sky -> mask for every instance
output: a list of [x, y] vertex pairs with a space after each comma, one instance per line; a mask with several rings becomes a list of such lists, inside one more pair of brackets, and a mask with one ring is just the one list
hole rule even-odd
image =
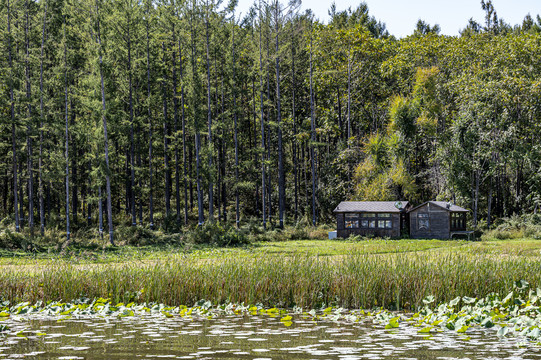
[[[484, 13], [478, 0], [364, 0], [368, 6], [370, 15], [385, 23], [389, 32], [396, 37], [404, 37], [412, 33], [418, 20], [423, 20], [431, 25], [439, 24], [441, 28], [441, 34], [448, 35], [458, 35], [460, 30], [466, 26], [470, 17], [484, 25]], [[526, 15], [530, 13], [534, 19], [537, 14], [541, 14], [541, 0], [491, 0], [499, 17], [511, 25], [520, 24]], [[318, 19], [326, 23], [328, 19], [328, 10], [334, 0], [302, 0], [301, 11], [310, 8]], [[356, 8], [361, 0], [335, 0], [337, 10], [343, 10], [349, 7]], [[245, 14], [250, 6], [254, 3], [254, 0], [239, 0], [237, 11]], [[288, 1], [282, 0], [283, 4]]]

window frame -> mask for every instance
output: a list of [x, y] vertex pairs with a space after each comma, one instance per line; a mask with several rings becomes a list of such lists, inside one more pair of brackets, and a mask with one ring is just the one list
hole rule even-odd
[[359, 222], [359, 217], [357, 213], [345, 213], [344, 216], [344, 228], [347, 229], [359, 229], [360, 221]]
[[422, 230], [429, 231], [430, 229], [430, 217], [428, 213], [417, 213], [417, 228], [418, 230]]
[[359, 223], [359, 228], [369, 230], [389, 230], [393, 229], [394, 222], [392, 213], [383, 213], [365, 212], [363, 213], [359, 213], [360, 222]]

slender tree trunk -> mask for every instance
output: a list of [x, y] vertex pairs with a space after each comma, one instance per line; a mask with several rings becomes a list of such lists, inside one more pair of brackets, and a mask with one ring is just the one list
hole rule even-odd
[[206, 2], [206, 16], [205, 20], [206, 32], [206, 50], [207, 72], [207, 107], [208, 125], [208, 129], [209, 161], [209, 220], [213, 221], [214, 217], [213, 200], [213, 183], [212, 179], [213, 157], [212, 125], [211, 97], [210, 65], [209, 46], [209, 17], [208, 13], [209, 9], [208, 0]]
[[[71, 213], [72, 217], [72, 222], [76, 225], [78, 221], [77, 214], [78, 209], [79, 205], [78, 190], [78, 184], [77, 177], [78, 179], [77, 168], [77, 163], [76, 158], [78, 154], [78, 150], [74, 142], [72, 153], [76, 155], [71, 157], [71, 161], [72, 187], [71, 185], [72, 193], [71, 203], [72, 209]], [[73, 104], [73, 97], [70, 90], [69, 97], [70, 95], [70, 106], [71, 120], [70, 122], [71, 126], [75, 125], [75, 108]]]
[[114, 247], [114, 234], [112, 212], [112, 206], [111, 187], [110, 174], [109, 151], [109, 145], [107, 128], [106, 107], [105, 87], [104, 85], [103, 64], [102, 51], [99, 16], [99, 6], [98, 0], [96, 0], [95, 7], [96, 5], [97, 27], [97, 36], [99, 48], [100, 80], [102, 104], [102, 118], [104, 134], [104, 148], [106, 168], [106, 182], [107, 204], [107, 211], [109, 231], [109, 241]]
[[64, 63], [65, 69], [64, 73], [65, 81], [65, 144], [65, 166], [66, 172], [65, 179], [66, 201], [66, 230], [67, 240], [66, 244], [69, 244], [70, 240], [70, 210], [69, 187], [69, 132], [68, 99], [68, 75], [67, 52], [67, 39], [65, 33], [66, 24], [65, 15], [63, 16], [64, 34]]
[[259, 52], [260, 74], [260, 113], [261, 135], [262, 167], [262, 206], [263, 228], [266, 229], [266, 185], [265, 181], [266, 176], [265, 171], [266, 166], [265, 163], [265, 134], [264, 111], [264, 84], [263, 80], [264, 74], [263, 70], [262, 53], [262, 27], [261, 4], [261, 0], [259, 2], [259, 20], [260, 24], [259, 41]]
[[[348, 64], [347, 68], [348, 84], [348, 94], [347, 115], [347, 138], [348, 142], [351, 137], [352, 136], [351, 131], [351, 67], [351, 61], [349, 51], [348, 53]], [[348, 143], [348, 147], [349, 147], [349, 143]]]
[[276, 89], [278, 136], [278, 168], [279, 208], [279, 226], [282, 230], [284, 226], [285, 204], [285, 177], [283, 159], [282, 131], [281, 114], [280, 80], [280, 67], [279, 44], [279, 4], [277, 0], [275, 7], [275, 28], [276, 34], [275, 38], [276, 56]]
[[181, 43], [180, 38], [178, 42], [179, 56], [180, 75], [181, 87], [181, 112], [182, 130], [183, 152], [183, 175], [184, 197], [184, 224], [187, 225], [188, 223], [188, 197], [187, 174], [187, 161], [186, 138], [186, 133], [185, 110], [184, 88], [183, 73], [183, 65]]
[[310, 40], [310, 95], [311, 117], [311, 136], [310, 153], [311, 161], [312, 183], [312, 222], [314, 227], [317, 221], [316, 216], [316, 180], [315, 157], [315, 152], [314, 145], [316, 140], [315, 127], [315, 109], [313, 89], [313, 77], [312, 54], [312, 34]]
[[92, 179], [91, 175], [92, 171], [92, 163], [90, 159], [88, 162], [88, 190], [87, 211], [87, 224], [90, 228], [92, 221], [92, 204], [90, 200], [92, 196]]
[[46, 34], [46, 21], [47, 15], [48, 1], [45, 1], [45, 6], [43, 18], [43, 25], [41, 46], [40, 63], [40, 138], [39, 161], [39, 193], [40, 215], [40, 233], [43, 237], [45, 228], [45, 215], [44, 196], [43, 179], [42, 175], [43, 169], [43, 147], [44, 135], [43, 131], [45, 114], [44, 113], [43, 84], [43, 73], [44, 51], [45, 42]]
[[99, 231], [100, 237], [103, 241], [104, 224], [103, 213], [103, 207], [102, 192], [102, 188], [100, 184], [99, 189]]
[[[219, 185], [221, 188], [221, 204], [223, 208], [222, 211], [222, 219], [225, 223], [227, 220], [227, 206], [226, 171], [226, 156], [227, 144], [226, 137], [227, 133], [223, 126], [221, 128], [220, 155], [220, 179]], [[223, 124], [224, 120], [225, 108], [225, 103], [224, 80], [223, 69], [222, 67], [221, 76], [221, 113], [220, 118]], [[235, 112], [235, 108], [233, 111]]]
[[146, 13], [147, 17], [146, 22], [146, 37], [147, 69], [147, 107], [148, 115], [149, 137], [149, 206], [149, 214], [150, 228], [154, 230], [154, 205], [153, 182], [153, 148], [152, 144], [153, 138], [152, 124], [151, 103], [151, 93], [150, 60], [150, 50], [149, 27], [149, 15], [150, 17], [149, 3], [147, 3], [147, 9]]
[[[167, 106], [167, 70], [165, 69], [164, 71], [162, 83], [163, 100], [164, 132], [164, 155], [165, 177], [165, 199], [166, 217], [170, 217], [170, 201], [171, 177], [169, 165], [169, 134]], [[166, 43], [162, 42], [163, 60], [164, 64], [166, 64], [166, 53], [165, 44]]]
[[33, 148], [32, 135], [33, 127], [31, 95], [31, 90], [29, 54], [29, 48], [30, 44], [29, 35], [30, 26], [29, 19], [29, 2], [26, 0], [25, 19], [25, 47], [26, 51], [25, 62], [26, 88], [26, 95], [28, 103], [27, 134], [27, 151], [28, 157], [27, 161], [28, 181], [28, 208], [29, 212], [28, 223], [30, 228], [31, 236], [33, 236], [34, 230], [34, 200], [33, 167]]
[[[203, 202], [203, 197], [201, 181], [201, 170], [200, 172], [201, 164], [200, 154], [201, 146], [200, 133], [198, 117], [198, 105], [195, 103], [200, 99], [194, 98], [194, 112], [195, 144], [196, 168], [197, 189], [198, 207], [198, 224], [199, 226], [203, 225], [204, 221]], [[196, 84], [197, 74], [195, 52], [195, 30], [193, 27], [193, 11], [191, 15], [190, 27], [192, 47], [192, 79], [195, 85]], [[195, 0], [193, 6], [195, 10]]]
[[[270, 29], [270, 24], [267, 30], [266, 45], [267, 60], [267, 64], [266, 95], [269, 105], [271, 101], [270, 80], [271, 69], [270, 56], [270, 36], [271, 38]], [[268, 218], [271, 227], [273, 227], [272, 216], [272, 209], [273, 211], [272, 202], [272, 193], [273, 189], [272, 184], [272, 169], [273, 168], [269, 167], [267, 177], [267, 184]], [[272, 148], [271, 129], [271, 108], [270, 105], [267, 109], [267, 160], [270, 165], [272, 162], [271, 152]]]
[[127, 46], [128, 56], [127, 61], [129, 85], [129, 94], [130, 138], [130, 206], [132, 221], [132, 226], [137, 226], [135, 200], [135, 171], [134, 156], [135, 158], [134, 149], [134, 121], [133, 98], [132, 64], [131, 53], [131, 20], [130, 15], [128, 15], [127, 24], [127, 32], [126, 36], [127, 40]]
[[[179, 114], [178, 103], [177, 84], [176, 61], [176, 52], [173, 45], [172, 56], [172, 71], [173, 93], [174, 121], [174, 134], [175, 160], [175, 193], [176, 215], [176, 220], [177, 224], [180, 224], [180, 178], [179, 155], [178, 142], [177, 138], [178, 130]], [[173, 41], [174, 45], [176, 41], [175, 29], [173, 25], [172, 33]]]
[[492, 181], [491, 181], [488, 198], [487, 211], [487, 226], [490, 230], [491, 222], [491, 216], [492, 216], [491, 212], [492, 208], [492, 200], [493, 192]]
[[474, 173], [474, 196], [473, 217], [473, 225], [475, 229], [477, 226], [478, 209], [479, 189], [480, 183], [479, 176], [480, 178], [479, 171], [480, 170], [475, 170]]
[[295, 53], [294, 48], [292, 42], [292, 53], [291, 51], [292, 59], [292, 70], [291, 74], [292, 80], [292, 109], [293, 131], [293, 144], [292, 148], [293, 154], [293, 160], [294, 182], [294, 190], [295, 206], [294, 215], [295, 223], [298, 219], [298, 174], [297, 145], [297, 135], [296, 112], [296, 108], [295, 97], [296, 93], [295, 68]]
[[[237, 104], [236, 81], [236, 64], [235, 41], [235, 31], [236, 23], [233, 21], [232, 34], [233, 52], [233, 102], [234, 124], [234, 135], [235, 157], [235, 198], [236, 220], [236, 227], [239, 228], [240, 224], [239, 197], [238, 185], [239, 181], [239, 162], [238, 139], [238, 119]], [[235, 16], [233, 14], [233, 20], [235, 19]]]
[[[257, 138], [257, 121], [256, 100], [255, 79], [256, 78], [252, 77], [252, 97], [253, 101], [252, 102], [253, 108], [252, 113], [254, 125], [253, 134], [254, 134], [253, 145], [254, 162], [255, 166], [254, 169], [258, 169]], [[255, 189], [255, 210], [256, 216], [259, 216], [259, 185], [257, 181], [255, 181], [256, 188]]]

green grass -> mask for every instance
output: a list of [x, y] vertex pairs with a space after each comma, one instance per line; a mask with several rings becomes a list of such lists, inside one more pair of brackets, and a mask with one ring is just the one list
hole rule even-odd
[[0, 284], [0, 301], [72, 300], [83, 296], [111, 298], [119, 302], [159, 302], [173, 305], [188, 304], [204, 299], [217, 303], [232, 302], [288, 307], [295, 305], [313, 308], [331, 304], [352, 308], [368, 308], [382, 306], [391, 309], [420, 307], [425, 296], [434, 295], [437, 302], [448, 301], [458, 296], [483, 297], [492, 292], [504, 293], [513, 286], [514, 281], [524, 279], [534, 287], [541, 286], [541, 241], [522, 239], [517, 240], [471, 242], [428, 240], [367, 240], [363, 241], [317, 240], [279, 242], [263, 242], [241, 248], [177, 247], [128, 247], [83, 253], [51, 254], [38, 254], [35, 260], [29, 257], [5, 257], [1, 259]]
[[112, 247], [108, 246], [102, 249], [79, 246], [71, 247], [62, 252], [54, 251], [33, 253], [29, 252], [0, 250], [0, 265], [46, 265], [52, 260], [74, 264], [120, 263], [134, 261], [161, 261], [180, 255], [186, 255], [199, 259], [229, 257], [235, 258], [242, 257], [250, 257], [263, 254], [267, 256], [291, 256], [296, 255], [319, 256], [343, 256], [355, 253], [362, 254], [427, 253], [434, 252], [440, 254], [458, 253], [499, 256], [515, 256], [531, 258], [541, 256], [541, 241], [532, 239], [494, 240], [489, 241], [439, 240], [422, 240], [404, 239], [400, 240], [368, 239], [355, 241], [347, 240], [306, 240], [259, 242], [239, 247], [215, 247], [211, 246], [186, 244], [180, 245], [157, 245]]

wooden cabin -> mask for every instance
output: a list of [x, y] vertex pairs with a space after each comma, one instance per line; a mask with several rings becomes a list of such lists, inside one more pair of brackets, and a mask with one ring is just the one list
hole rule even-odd
[[402, 232], [407, 230], [408, 225], [407, 216], [407, 212], [410, 207], [409, 202], [405, 201], [344, 201], [339, 204], [334, 211], [337, 219], [337, 236], [341, 238], [346, 238], [352, 235], [387, 237], [400, 237]]
[[456, 235], [468, 235], [468, 240], [472, 232], [466, 230], [466, 216], [468, 210], [453, 204], [441, 201], [429, 201], [409, 210], [410, 232], [410, 237], [415, 238], [444, 239], [449, 239]]

